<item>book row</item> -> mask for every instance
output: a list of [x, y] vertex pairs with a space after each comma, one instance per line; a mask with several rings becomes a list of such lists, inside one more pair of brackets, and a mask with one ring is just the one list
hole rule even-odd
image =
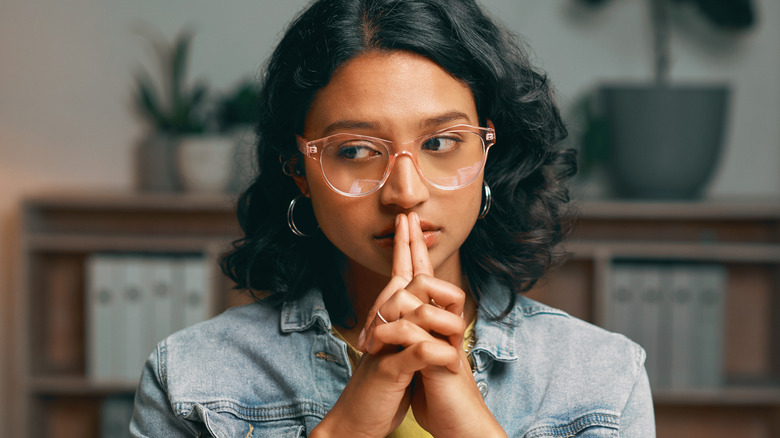
[[716, 265], [630, 263], [625, 262], [613, 264], [606, 299], [606, 328], [624, 334], [642, 346], [647, 352], [646, 366], [651, 385], [655, 388], [705, 388], [718, 387], [724, 385], [724, 314], [728, 275], [724, 266]]
[[210, 265], [204, 256], [160, 256], [95, 254], [86, 260], [86, 311], [87, 315], [86, 364], [87, 377], [97, 381], [119, 381], [134, 382], [138, 380], [145, 360], [159, 342], [170, 334], [185, 327], [207, 319], [211, 313], [209, 290]]

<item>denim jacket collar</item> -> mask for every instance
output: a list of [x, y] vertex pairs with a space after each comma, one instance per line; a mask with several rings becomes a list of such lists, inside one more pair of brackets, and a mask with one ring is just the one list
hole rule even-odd
[[486, 292], [480, 299], [477, 322], [475, 326], [476, 342], [472, 351], [476, 371], [482, 371], [489, 365], [491, 360], [506, 362], [515, 362], [518, 358], [515, 348], [515, 331], [520, 321], [516, 312], [512, 312], [504, 318], [499, 320], [492, 319], [489, 315], [498, 315], [505, 309], [508, 302], [508, 295], [506, 289], [494, 280], [489, 285]]
[[321, 291], [317, 288], [312, 288], [304, 294], [301, 298], [291, 301], [287, 301], [283, 303], [281, 314], [281, 331], [286, 333], [291, 332], [301, 332], [317, 326], [329, 332], [331, 328], [331, 322], [322, 297]]
[[[473, 348], [476, 369], [480, 371], [486, 368], [492, 359], [510, 363], [519, 359], [515, 349], [515, 331], [522, 318], [516, 311], [511, 313], [501, 320], [491, 320], [488, 313], [495, 315], [500, 314], [507, 304], [507, 291], [494, 280], [489, 286], [487, 292], [480, 300], [479, 314], [475, 328], [477, 340]], [[298, 299], [284, 302], [282, 308], [281, 331], [286, 333], [291, 332], [302, 332], [314, 327], [319, 327], [329, 332], [331, 328], [331, 322], [322, 297], [321, 292], [318, 288], [312, 288]]]

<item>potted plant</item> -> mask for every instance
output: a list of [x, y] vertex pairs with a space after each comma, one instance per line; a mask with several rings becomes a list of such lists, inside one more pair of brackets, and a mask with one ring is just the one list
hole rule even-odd
[[232, 168], [229, 190], [233, 192], [240, 192], [253, 180], [257, 173], [256, 158], [254, 152], [256, 141], [254, 127], [259, 119], [259, 86], [257, 82], [249, 77], [241, 80], [231, 89], [226, 92], [218, 102], [216, 109], [216, 119], [219, 131], [231, 136], [235, 142], [235, 155]]
[[254, 80], [246, 78], [241, 80], [219, 100], [216, 119], [220, 130], [226, 132], [255, 124], [259, 117], [259, 86]]
[[[631, 198], [690, 199], [699, 197], [711, 176], [720, 156], [724, 129], [726, 125], [729, 88], [727, 84], [672, 84], [669, 79], [670, 59], [669, 35], [670, 31], [670, 6], [691, 2], [713, 24], [721, 28], [737, 31], [750, 28], [755, 20], [751, 0], [649, 0], [653, 32], [654, 64], [654, 82], [650, 84], [603, 84], [597, 92], [603, 117], [588, 115], [589, 122], [584, 141], [584, 147], [593, 149], [582, 154], [591, 159], [607, 159], [606, 171], [612, 183], [612, 188], [619, 196]], [[579, 0], [590, 5], [604, 4], [607, 0]], [[608, 138], [609, 147], [596, 143]]]
[[186, 79], [190, 49], [193, 35], [189, 29], [183, 29], [169, 45], [161, 36], [150, 36], [149, 39], [156, 53], [161, 72], [161, 87], [156, 87], [150, 74], [144, 71], [136, 73], [136, 107], [150, 125], [150, 134], [141, 146], [139, 161], [141, 190], [162, 191], [172, 191], [176, 190], [220, 192], [226, 189], [228, 183], [233, 144], [230, 138], [223, 135], [216, 135], [213, 127], [213, 116], [209, 111], [209, 90], [206, 82], [198, 81], [189, 86]]

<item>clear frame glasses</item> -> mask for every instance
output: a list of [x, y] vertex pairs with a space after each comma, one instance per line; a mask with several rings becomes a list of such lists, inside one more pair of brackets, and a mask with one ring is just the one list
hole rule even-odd
[[354, 197], [369, 195], [383, 186], [392, 170], [396, 159], [400, 155], [408, 155], [419, 174], [434, 187], [444, 190], [455, 190], [466, 186], [475, 180], [484, 167], [489, 148], [495, 144], [495, 129], [462, 124], [446, 128], [402, 144], [396, 144], [389, 140], [355, 134], [341, 133], [310, 141], [297, 136], [298, 148], [303, 155], [319, 162], [322, 173], [326, 181], [333, 190], [345, 196]]

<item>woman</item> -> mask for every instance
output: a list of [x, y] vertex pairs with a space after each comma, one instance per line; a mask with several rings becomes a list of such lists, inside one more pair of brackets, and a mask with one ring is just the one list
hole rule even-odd
[[554, 248], [564, 235], [565, 180], [574, 173], [573, 153], [553, 148], [566, 134], [545, 77], [533, 69], [517, 43], [469, 0], [318, 0], [294, 21], [269, 61], [262, 84], [259, 154], [260, 175], [239, 201], [239, 219], [245, 235], [222, 260], [223, 270], [241, 287], [253, 291], [259, 303], [233, 309], [212, 320], [179, 332], [161, 343], [145, 365], [130, 431], [136, 436], [446, 436], [653, 436], [652, 404], [641, 349], [623, 337], [609, 333], [517, 294], [529, 289], [558, 258]]

